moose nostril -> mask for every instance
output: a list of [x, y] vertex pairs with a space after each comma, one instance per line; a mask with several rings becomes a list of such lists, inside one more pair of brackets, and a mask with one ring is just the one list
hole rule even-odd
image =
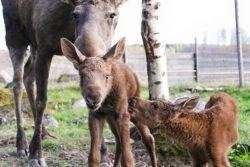
[[97, 98], [87, 97], [86, 100], [87, 104], [90, 104], [88, 105], [93, 106], [99, 104], [100, 100], [100, 99], [98, 96]]
[[91, 98], [87, 97], [86, 100], [87, 104], [92, 105], [94, 105], [94, 100]]

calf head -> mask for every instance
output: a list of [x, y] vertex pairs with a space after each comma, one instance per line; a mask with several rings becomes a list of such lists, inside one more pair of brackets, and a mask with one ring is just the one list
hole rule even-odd
[[63, 53], [74, 65], [78, 69], [80, 77], [80, 85], [83, 97], [85, 98], [88, 108], [92, 111], [96, 111], [100, 108], [102, 103], [106, 97], [109, 93], [112, 87], [112, 65], [124, 54], [125, 46], [125, 38], [122, 39], [116, 44], [102, 57], [97, 56], [93, 57], [86, 57], [78, 50], [76, 46], [66, 39], [62, 38], [61, 41], [61, 46]]
[[199, 98], [200, 97], [196, 96], [190, 98], [188, 97], [177, 99], [174, 103], [170, 101], [164, 100], [152, 100], [154, 101], [147, 100], [143, 100], [139, 98], [135, 97], [130, 99], [129, 102], [129, 110], [132, 114], [132, 117], [134, 117], [138, 120], [151, 127], [153, 127], [172, 119], [173, 118], [175, 118], [180, 111], [187, 110], [192, 110], [197, 105]]
[[119, 5], [123, 3], [126, 0], [61, 0], [68, 4], [73, 5], [74, 9], [72, 14], [72, 18], [74, 18], [75, 24], [75, 44], [80, 51], [86, 56], [90, 57], [91, 56], [103, 55], [111, 45], [115, 28], [117, 24], [119, 14], [118, 9]]

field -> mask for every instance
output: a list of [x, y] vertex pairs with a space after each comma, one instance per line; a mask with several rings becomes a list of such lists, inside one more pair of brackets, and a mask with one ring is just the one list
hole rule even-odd
[[[73, 108], [72, 106], [76, 100], [82, 99], [78, 87], [70, 86], [71, 87], [50, 88], [47, 108], [46, 113], [57, 120], [59, 125], [58, 127], [49, 127], [48, 129], [50, 133], [57, 137], [57, 139], [49, 138], [45, 139], [42, 143], [45, 157], [49, 166], [87, 166], [87, 159], [90, 142], [89, 133], [87, 125], [87, 118], [88, 112], [86, 108]], [[240, 137], [237, 145], [230, 152], [229, 158], [234, 167], [246, 167], [250, 166], [250, 92], [250, 88], [240, 89], [229, 87], [222, 89], [238, 99], [240, 110], [240, 120], [239, 127]], [[8, 124], [0, 127], [0, 167], [19, 166], [27, 166], [27, 158], [17, 158], [15, 152], [15, 120], [12, 100], [7, 100], [12, 98], [9, 90], [4, 89], [0, 89], [0, 106], [3, 106], [11, 112], [8, 115]], [[136, 167], [148, 166], [149, 162], [149, 158], [141, 143], [131, 141], [133, 145], [136, 162]], [[24, 109], [26, 135], [27, 135], [29, 142], [33, 132], [33, 124], [31, 114]], [[114, 146], [114, 138], [106, 125], [104, 132], [106, 141], [109, 147], [110, 157], [113, 158]], [[176, 97], [191, 94], [183, 87], [179, 87], [177, 88], [171, 88], [171, 93], [172, 97]], [[162, 145], [159, 152], [160, 164], [165, 166], [169, 166], [165, 156], [164, 150]], [[197, 92], [201, 97], [201, 101], [205, 102], [214, 91]], [[147, 89], [142, 87], [142, 97], [147, 99]], [[184, 166], [190, 166], [190, 160], [186, 157], [186, 162]], [[24, 94], [24, 102], [27, 107], [27, 100]]]

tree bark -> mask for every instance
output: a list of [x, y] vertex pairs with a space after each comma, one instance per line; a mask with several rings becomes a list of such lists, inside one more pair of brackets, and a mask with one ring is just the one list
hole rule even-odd
[[142, 0], [142, 15], [141, 30], [141, 34], [143, 41], [145, 51], [147, 60], [148, 85], [149, 89], [149, 98], [152, 99], [156, 99], [160, 98], [169, 99], [168, 79], [167, 76], [167, 63], [166, 54], [164, 54], [164, 44], [161, 42], [159, 37], [160, 33], [158, 29], [159, 27], [159, 15], [158, 17], [159, 12], [160, 2], [162, 0]]

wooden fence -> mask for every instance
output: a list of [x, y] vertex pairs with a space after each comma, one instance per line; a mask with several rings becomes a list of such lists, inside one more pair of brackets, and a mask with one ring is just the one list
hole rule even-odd
[[[209, 85], [238, 85], [239, 82], [238, 77], [238, 65], [237, 54], [231, 52], [227, 53], [211, 52], [202, 52], [198, 52], [197, 59], [193, 53], [181, 53], [167, 54], [168, 81], [170, 85], [191, 85], [196, 83], [196, 82]], [[52, 67], [50, 73], [50, 80], [54, 81], [59, 79], [61, 75], [65, 74], [74, 75], [78, 76], [78, 72], [74, 68], [70, 62], [63, 56], [54, 56], [52, 63]], [[126, 56], [126, 61], [131, 68], [136, 72], [142, 83], [147, 83], [147, 78], [146, 59], [145, 55], [139, 54], [141, 55], [131, 54], [128, 53]], [[0, 62], [0, 77], [2, 73], [8, 75], [9, 83], [12, 79], [13, 73], [12, 67], [9, 56], [7, 51], [4, 52], [0, 52], [1, 61]], [[244, 78], [246, 84], [250, 84], [250, 52], [243, 53], [244, 61]]]
[[[167, 54], [167, 64], [169, 80], [170, 85], [177, 85], [194, 83], [198, 82], [199, 83], [210, 85], [235, 85], [239, 83], [238, 66], [238, 61], [236, 53], [220, 53], [202, 52], [198, 52], [198, 54], [190, 53], [183, 53]], [[146, 59], [144, 55], [131, 55], [127, 54], [126, 60], [130, 67], [137, 73], [139, 77], [142, 82], [147, 83]], [[250, 53], [244, 53], [244, 78], [246, 83], [250, 83]]]

